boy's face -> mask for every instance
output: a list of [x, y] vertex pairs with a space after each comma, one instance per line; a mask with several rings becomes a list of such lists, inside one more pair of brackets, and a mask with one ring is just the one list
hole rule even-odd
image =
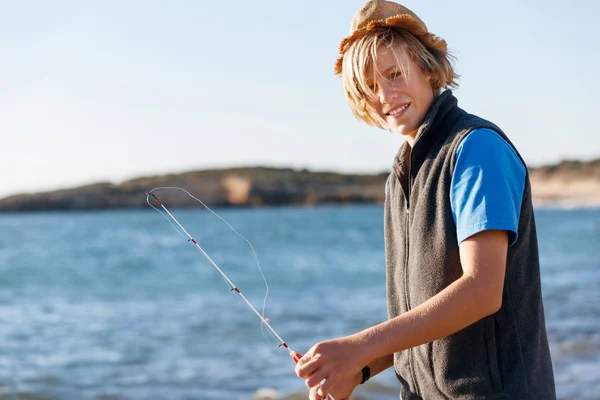
[[[372, 107], [376, 110], [386, 123], [390, 130], [405, 136], [411, 145], [415, 138], [418, 130], [434, 98], [434, 93], [428, 77], [421, 70], [410, 58], [406, 51], [402, 49], [389, 49], [385, 47], [380, 47], [377, 52], [376, 64], [378, 73], [370, 75], [369, 84], [373, 90], [375, 96], [368, 100]], [[402, 75], [402, 69], [397, 65], [397, 59], [405, 66], [409, 76]]]

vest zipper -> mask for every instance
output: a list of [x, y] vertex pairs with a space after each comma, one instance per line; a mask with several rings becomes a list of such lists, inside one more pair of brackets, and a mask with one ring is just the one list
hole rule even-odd
[[[405, 269], [404, 267], [405, 274], [404, 278], [405, 296], [405, 303], [407, 311], [410, 311], [410, 302], [408, 286], [409, 248], [410, 234], [409, 236], [410, 220], [410, 196], [412, 184], [411, 163], [413, 157], [409, 158], [408, 178], [408, 182], [406, 194], [406, 216], [405, 233], [406, 231], [405, 240]], [[418, 387], [415, 371], [413, 357], [413, 348], [408, 348], [408, 358], [411, 374], [411, 378], [415, 392], [418, 396], [420, 391]]]

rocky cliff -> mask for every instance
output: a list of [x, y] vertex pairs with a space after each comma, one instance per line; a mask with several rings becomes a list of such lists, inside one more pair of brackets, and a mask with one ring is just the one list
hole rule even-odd
[[[178, 174], [138, 178], [117, 184], [102, 183], [44, 193], [15, 195], [0, 200], [0, 211], [67, 210], [78, 210], [147, 207], [145, 193], [156, 187], [173, 186], [180, 187], [189, 191], [208, 205], [219, 206], [307, 205], [333, 203], [370, 203], [384, 201], [384, 188], [388, 173], [373, 175], [355, 175], [287, 169], [253, 167], [229, 169], [196, 171]], [[161, 200], [173, 207], [198, 206], [198, 203], [180, 191], [163, 191], [160, 195]]]
[[[282, 168], [250, 167], [227, 169], [194, 171], [185, 173], [137, 178], [117, 184], [109, 183], [98, 183], [75, 188], [42, 193], [15, 195], [0, 200], [0, 211], [81, 210], [147, 207], [145, 193], [154, 188], [164, 186], [177, 186], [187, 190], [209, 205], [220, 206], [307, 205], [341, 203], [381, 203], [384, 199], [384, 188], [388, 172], [372, 175], [344, 174], [328, 172], [315, 172]], [[556, 165], [533, 168], [530, 172], [534, 200], [537, 204], [600, 205], [600, 159], [593, 161], [564, 161]], [[161, 200], [173, 207], [188, 207], [199, 206], [195, 201], [179, 191], [165, 191], [160, 194]]]

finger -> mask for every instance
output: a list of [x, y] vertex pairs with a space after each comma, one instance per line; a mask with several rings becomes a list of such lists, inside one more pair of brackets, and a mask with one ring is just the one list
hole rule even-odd
[[308, 378], [319, 368], [320, 364], [319, 360], [318, 358], [314, 358], [302, 365], [298, 364], [295, 368], [295, 371], [298, 377], [303, 378]]
[[[338, 400], [330, 393], [324, 396], [324, 397], [319, 395], [319, 398], [322, 400]], [[349, 400], [347, 399], [340, 399], [343, 400]]]
[[318, 393], [318, 387], [312, 387], [309, 394], [309, 400], [322, 400], [322, 398]]
[[313, 357], [312, 349], [311, 349], [305, 353], [298, 361], [295, 366], [295, 370], [297, 375], [300, 377], [299, 371], [304, 367], [304, 365], [311, 361]]
[[[311, 390], [309, 396], [309, 400], [338, 400], [331, 394], [329, 394], [324, 397], [321, 396], [318, 392], [318, 387], [319, 386], [311, 388]], [[350, 400], [347, 398], [340, 398], [340, 400]]]
[[349, 397], [345, 397], [338, 393], [336, 392], [340, 391], [337, 389], [339, 388], [333, 387], [328, 394], [324, 397], [322, 397], [322, 400], [349, 400]]
[[311, 355], [310, 351], [306, 353], [297, 361], [296, 365], [299, 366], [303, 365], [304, 364], [312, 358], [312, 353]]
[[325, 369], [326, 368], [320, 367], [322, 368], [317, 369], [310, 377], [306, 379], [306, 382], [305, 382], [308, 387], [314, 387], [316, 386], [325, 379], [327, 379], [327, 373]]
[[319, 390], [318, 388], [318, 392], [322, 397], [327, 398], [328, 395], [332, 388], [334, 387], [338, 380], [337, 376], [336, 378], [333, 374], [329, 376], [328, 376], [326, 380], [321, 384]]
[[314, 356], [315, 354], [315, 350], [317, 347], [317, 345], [313, 345], [309, 350], [305, 352], [303, 356], [298, 360], [297, 365], [302, 365], [306, 363], [311, 360]]

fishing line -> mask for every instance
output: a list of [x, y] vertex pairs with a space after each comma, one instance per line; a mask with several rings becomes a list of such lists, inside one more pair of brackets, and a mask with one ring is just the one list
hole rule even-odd
[[[237, 294], [252, 310], [257, 315], [261, 321], [261, 329], [264, 326], [274, 340], [278, 341], [278, 347], [284, 347], [289, 353], [295, 363], [303, 356], [293, 351], [287, 344], [271, 326], [268, 318], [265, 317], [266, 300], [269, 292], [268, 284], [261, 267], [255, 250], [249, 240], [239, 233], [223, 218], [207, 206], [206, 204], [186, 190], [178, 187], [157, 187], [146, 193], [146, 200], [149, 205], [167, 219], [174, 230], [181, 236], [194, 245], [197, 249], [212, 266], [218, 271], [229, 287], [231, 291]], [[243, 239], [250, 247], [252, 251], [259, 270], [266, 287], [266, 294], [263, 300], [262, 314], [258, 312], [252, 304], [229, 278], [224, 272], [212, 259], [168, 209], [158, 198], [154, 193], [161, 190], [178, 190], [183, 192], [198, 202], [206, 209], [227, 225], [235, 234]], [[160, 209], [151, 204], [150, 200], [151, 196], [156, 202], [161, 209]]]

